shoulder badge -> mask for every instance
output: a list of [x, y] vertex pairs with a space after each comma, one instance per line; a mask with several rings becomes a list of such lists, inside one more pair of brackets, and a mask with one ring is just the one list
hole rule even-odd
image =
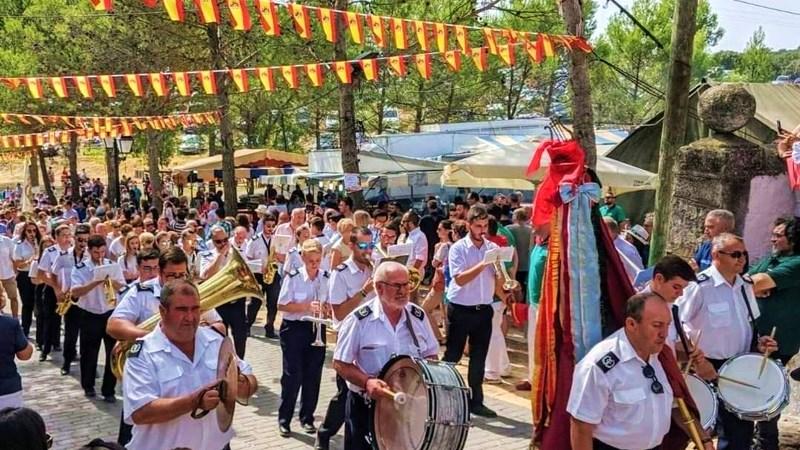
[[372, 312], [371, 308], [367, 305], [364, 305], [355, 312], [356, 317], [360, 320], [365, 318], [369, 316]]
[[81, 262], [77, 264], [76, 263], [75, 268], [79, 269], [83, 269], [81, 268], [85, 267], [85, 263], [83, 262]]
[[52, 252], [57, 250], [58, 249], [54, 246], [49, 248], [48, 247], [47, 252]]
[[143, 340], [139, 339], [141, 340], [136, 340], [134, 344], [131, 347], [128, 352], [128, 357], [138, 357], [142, 350], [144, 345]]
[[344, 270], [348, 267], [347, 266], [345, 263], [343, 263], [339, 265], [334, 269], [338, 271], [342, 271]]
[[619, 363], [619, 359], [613, 352], [609, 352], [604, 355], [601, 359], [597, 361], [596, 365], [605, 373], [606, 373], [615, 367]]
[[750, 275], [749, 274], [745, 274], [741, 276], [744, 282], [750, 284], [754, 284], [754, 283]]
[[130, 291], [131, 285], [125, 285], [125, 286], [118, 291], [118, 292], [120, 295], [125, 294], [129, 289]]
[[300, 272], [296, 269], [295, 269], [288, 273], [289, 277], [294, 277], [298, 275], [299, 273]]
[[68, 254], [70, 252], [66, 251], [62, 251], [64, 252], [59, 251], [59, 256], [63, 256]]
[[702, 283], [712, 278], [708, 275], [704, 273], [702, 273], [697, 276], [697, 284]]
[[425, 316], [424, 311], [423, 309], [418, 306], [414, 304], [408, 303], [411, 307], [411, 314], [415, 317], [420, 320], [423, 320]]
[[136, 287], [138, 292], [153, 292], [153, 290], [152, 286], [147, 286], [143, 285], [140, 281], [140, 283], [136, 283]]
[[323, 274], [322, 274], [324, 278], [328, 278], [330, 277], [330, 273], [327, 271], [323, 271]]

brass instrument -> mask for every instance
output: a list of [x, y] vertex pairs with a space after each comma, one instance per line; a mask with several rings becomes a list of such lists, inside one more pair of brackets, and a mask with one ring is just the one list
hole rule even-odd
[[[318, 312], [311, 316], [304, 316], [300, 319], [304, 321], [308, 321], [313, 323], [316, 330], [316, 334], [315, 341], [310, 345], [317, 347], [325, 347], [326, 343], [321, 339], [322, 327], [324, 325], [331, 329], [332, 325], [332, 321], [324, 317], [324, 306], [325, 302], [320, 302], [320, 303]], [[315, 295], [315, 301], [318, 299], [319, 295]]]
[[423, 277], [419, 269], [413, 266], [408, 269], [409, 271], [409, 281], [410, 291], [416, 291], [419, 287], [422, 281]]
[[[253, 274], [237, 249], [230, 249], [233, 253], [228, 261], [221, 270], [198, 286], [201, 312], [205, 312], [240, 298], [261, 296], [261, 289]], [[127, 354], [134, 342], [130, 341], [118, 341], [112, 352], [112, 371], [117, 378], [121, 380], [124, 370]], [[159, 323], [161, 319], [159, 312], [149, 318], [136, 327], [152, 332]]]
[[116, 307], [116, 291], [114, 288], [113, 283], [110, 278], [106, 278], [104, 285], [105, 296], [106, 302], [109, 307]]
[[72, 294], [68, 291], [65, 295], [65, 297], [63, 301], [57, 304], [56, 309], [56, 313], [62, 317], [66, 315], [68, 311], [73, 305], [77, 305], [77, 302], [72, 301]]
[[267, 257], [264, 262], [262, 270], [264, 282], [267, 285], [273, 282], [278, 270], [278, 262], [276, 257], [275, 252], [271, 245], [270, 246]]
[[520, 283], [517, 281], [511, 278], [508, 272], [504, 263], [499, 261], [495, 261], [494, 263], [496, 271], [502, 275], [503, 279], [503, 285], [502, 287], [504, 291], [512, 291], [516, 290], [520, 288]]

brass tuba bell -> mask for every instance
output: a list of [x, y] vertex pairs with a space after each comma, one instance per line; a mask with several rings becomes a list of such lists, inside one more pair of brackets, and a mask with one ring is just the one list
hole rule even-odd
[[[260, 285], [237, 249], [231, 247], [231, 258], [219, 272], [198, 286], [201, 312], [205, 312], [240, 298], [257, 297], [262, 295]], [[117, 378], [121, 380], [123, 375], [127, 354], [134, 342], [128, 341], [118, 341], [112, 352], [112, 371]], [[139, 328], [149, 331], [154, 330], [161, 320], [160, 314], [158, 312], [137, 326]]]

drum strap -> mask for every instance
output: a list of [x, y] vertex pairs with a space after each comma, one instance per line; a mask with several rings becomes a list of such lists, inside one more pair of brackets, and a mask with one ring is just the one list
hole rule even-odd
[[405, 316], [406, 320], [405, 321], [406, 327], [413, 341], [414, 345], [417, 349], [418, 355], [421, 356], [421, 348], [412, 326], [410, 316], [407, 310], [403, 310], [405, 311]]
[[744, 285], [741, 285], [741, 291], [742, 297], [747, 309], [749, 318], [751, 323], [752, 333], [751, 345], [751, 349], [756, 349], [758, 340], [757, 331], [756, 320], [753, 314], [748, 297], [747, 298], [746, 290]]

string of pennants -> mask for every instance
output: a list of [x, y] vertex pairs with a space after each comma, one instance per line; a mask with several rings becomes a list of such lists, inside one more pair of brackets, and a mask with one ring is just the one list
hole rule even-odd
[[148, 128], [158, 130], [166, 129], [173, 130], [181, 126], [186, 128], [194, 125], [217, 124], [219, 118], [217, 112], [202, 112], [198, 113], [184, 113], [156, 116], [112, 116], [106, 117], [84, 116], [42, 115], [32, 114], [0, 113], [0, 119], [7, 124], [38, 125], [48, 125], [63, 124], [70, 128], [78, 128], [82, 129], [91, 128], [96, 133], [100, 133], [102, 129], [108, 132], [115, 127], [121, 127], [127, 130], [143, 130]]
[[46, 145], [51, 145], [68, 144], [72, 134], [76, 134], [79, 138], [87, 139], [124, 136], [131, 136], [133, 129], [126, 129], [121, 126], [115, 126], [109, 129], [102, 128], [98, 133], [93, 128], [77, 129], [52, 130], [46, 132], [22, 134], [0, 136], [0, 148], [15, 149], [40, 147]]
[[[76, 75], [52, 77], [0, 77], [0, 82], [13, 90], [24, 85], [34, 99], [44, 98], [44, 85], [50, 85], [57, 96], [61, 98], [69, 97], [71, 85], [75, 87], [83, 98], [93, 98], [95, 90], [93, 82], [99, 84], [106, 96], [116, 97], [118, 83], [124, 83], [136, 97], [144, 96], [146, 80], [157, 97], [171, 94], [171, 83], [180, 96], [192, 95], [192, 79], [196, 79], [205, 94], [216, 95], [219, 77], [229, 75], [239, 92], [248, 92], [250, 88], [250, 77], [254, 75], [266, 91], [276, 91], [275, 73], [279, 74], [290, 88], [297, 89], [300, 85], [300, 74], [304, 72], [313, 87], [319, 87], [324, 83], [326, 70], [333, 72], [340, 83], [351, 83], [354, 68], [359, 67], [367, 81], [373, 81], [378, 78], [380, 70], [379, 62], [385, 62], [391, 70], [391, 74], [401, 78], [408, 75], [408, 64], [415, 65], [420, 75], [426, 79], [431, 79], [434, 56], [440, 57], [451, 71], [461, 71], [463, 58], [470, 58], [478, 70], [485, 71], [488, 66], [488, 55], [493, 52], [490, 47], [476, 47], [464, 52], [457, 49], [444, 52], [432, 52], [416, 54], [406, 54], [363, 59], [317, 63], [250, 68], [206, 70], [181, 72], [99, 75]], [[537, 63], [554, 56], [556, 49], [548, 35], [540, 34], [534, 42], [526, 41], [496, 45], [496, 55], [508, 65], [515, 65], [518, 46], [524, 48], [529, 58]]]
[[0, 151], [0, 162], [13, 161], [13, 160], [26, 159], [35, 155], [37, 149], [26, 149], [22, 150]]

